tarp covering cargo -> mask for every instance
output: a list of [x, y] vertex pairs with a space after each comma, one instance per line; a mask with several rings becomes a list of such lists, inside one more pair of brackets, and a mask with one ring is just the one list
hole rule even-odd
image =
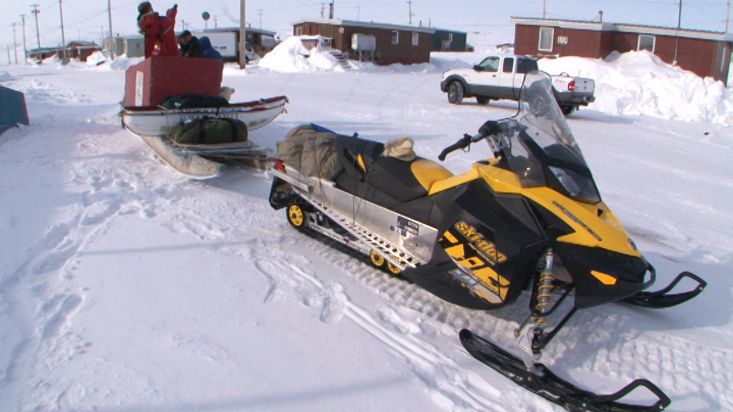
[[331, 180], [343, 169], [338, 156], [338, 148], [336, 144], [336, 134], [332, 132], [310, 125], [301, 125], [292, 130], [286, 137], [284, 141], [277, 145], [279, 157], [286, 165], [294, 168], [304, 175], [324, 178]]
[[18, 126], [20, 124], [29, 125], [29, 120], [23, 93], [1, 86], [0, 87], [0, 134], [1, 134], [10, 128]]
[[173, 128], [169, 136], [171, 140], [181, 145], [204, 145], [246, 142], [248, 134], [246, 124], [240, 120], [228, 118], [205, 117], [200, 119], [195, 119], [189, 122], [183, 123]]

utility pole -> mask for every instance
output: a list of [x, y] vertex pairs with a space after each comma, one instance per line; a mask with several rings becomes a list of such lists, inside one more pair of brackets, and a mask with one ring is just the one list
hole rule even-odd
[[727, 0], [726, 17], [725, 24], [725, 28], [724, 32], [727, 33], [728, 31], [729, 24], [730, 12], [731, 0]]
[[412, 5], [413, 1], [411, 0], [407, 0], [408, 8], [408, 17], [409, 25], [412, 25], [412, 19], [413, 15], [412, 10]]
[[325, 17], [325, 2], [321, 1], [320, 17], [323, 18]]
[[356, 7], [357, 11], [357, 16], [356, 20], [359, 21], [360, 19], [360, 6], [357, 5]]
[[543, 0], [543, 14], [542, 12], [543, 19], [546, 19], [547, 14], [546, 11], [546, 0]]
[[7, 47], [7, 51], [8, 65], [10, 65], [12, 64], [10, 50], [9, 44]]
[[679, 31], [681, 27], [682, 4], [682, 0], [679, 0], [678, 7], [678, 14], [677, 31], [676, 36], [675, 51], [674, 56], [673, 65], [677, 65], [678, 60], [679, 38]]
[[245, 21], [246, 15], [246, 0], [240, 0], [240, 27], [239, 50], [239, 64], [241, 69], [244, 69], [246, 66], [246, 52], [245, 48], [246, 40], [246, 25]]
[[40, 13], [39, 6], [38, 4], [33, 4], [31, 5], [32, 9], [32, 14], [34, 15], [35, 19], [36, 32], [37, 40], [37, 46], [40, 50], [41, 46], [40, 39], [40, 34], [38, 22], [38, 14]]
[[25, 64], [25, 62], [27, 58], [27, 51], [26, 40], [25, 21], [25, 15], [21, 14], [20, 16], [22, 21], [23, 39], [23, 44], [24, 56], [23, 60]]
[[61, 24], [62, 46], [62, 62], [65, 64], [67, 61], [66, 45], [64, 27], [63, 15], [62, 0], [59, 0], [59, 5]]
[[334, 0], [332, 0], [329, 4], [329, 20], [330, 20], [334, 19], [335, 13], [335, 7]]
[[110, 50], [111, 58], [114, 59], [116, 54], [116, 43], [114, 42], [112, 25], [111, 2], [111, 0], [108, 0], [108, 10], [109, 32], [109, 37], [108, 50]]
[[262, 19], [263, 11], [262, 9], [258, 9], [258, 16], [259, 28], [262, 29]]
[[17, 66], [18, 62], [17, 45], [16, 30], [15, 30], [17, 23], [15, 22], [12, 23], [13, 31], [14, 49], [15, 63]]

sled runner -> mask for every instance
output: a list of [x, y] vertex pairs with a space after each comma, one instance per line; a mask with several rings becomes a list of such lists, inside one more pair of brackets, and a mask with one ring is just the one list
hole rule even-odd
[[[271, 171], [273, 179], [269, 200], [272, 208], [286, 210], [286, 218], [295, 229], [318, 233], [364, 256], [374, 265], [404, 277], [445, 300], [463, 307], [488, 310], [513, 304], [522, 293], [530, 293], [528, 317], [515, 332], [517, 356], [466, 330], [460, 333], [461, 342], [471, 355], [524, 387], [571, 410], [610, 411], [663, 409], [671, 402], [664, 392], [646, 379], [638, 379], [609, 395], [596, 395], [558, 377], [541, 362], [542, 351], [579, 310], [611, 302], [622, 302], [642, 307], [663, 308], [683, 303], [697, 296], [706, 286], [704, 279], [683, 271], [669, 286], [655, 292], [647, 291], [657, 279], [653, 266], [646, 261], [611, 210], [603, 203], [592, 174], [553, 96], [548, 75], [536, 72], [527, 74], [520, 99], [520, 112], [514, 117], [485, 123], [476, 135], [467, 135], [443, 150], [438, 159], [485, 141], [493, 157], [473, 164], [469, 171], [456, 176], [435, 161], [416, 157], [408, 139], [386, 144], [338, 134], [313, 124], [295, 128], [278, 147], [280, 159]], [[638, 389], [649, 391], [658, 399], [647, 405], [626, 403], [622, 398]], [[696, 284], [690, 291], [672, 293], [683, 278]]]

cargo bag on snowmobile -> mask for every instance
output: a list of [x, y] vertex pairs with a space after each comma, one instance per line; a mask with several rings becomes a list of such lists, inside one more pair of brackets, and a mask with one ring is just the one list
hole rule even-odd
[[323, 178], [333, 180], [341, 171], [343, 167], [338, 156], [338, 147], [336, 143], [336, 134], [317, 127], [313, 125], [302, 125], [295, 128], [285, 137], [284, 141], [277, 145], [279, 157], [285, 164], [296, 169], [303, 175]]
[[172, 141], [180, 145], [193, 145], [234, 143], [247, 141], [248, 134], [246, 124], [238, 119], [204, 117], [200, 119], [196, 119], [190, 122], [183, 123], [173, 128], [169, 136]]

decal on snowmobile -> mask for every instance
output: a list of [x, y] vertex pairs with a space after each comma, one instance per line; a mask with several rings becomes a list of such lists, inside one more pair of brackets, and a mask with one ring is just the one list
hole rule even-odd
[[390, 231], [399, 233], [403, 237], [407, 237], [408, 233], [413, 236], [419, 236], [419, 224], [404, 217], [397, 215], [397, 222], [396, 226], [390, 224]]
[[479, 233], [475, 227], [463, 221], [459, 221], [446, 231], [443, 234], [439, 241], [444, 250], [456, 263], [462, 269], [451, 273], [456, 276], [470, 289], [479, 296], [493, 304], [504, 303], [511, 282], [491, 268], [507, 260], [507, 256], [497, 250], [495, 244], [486, 240], [483, 234]]

